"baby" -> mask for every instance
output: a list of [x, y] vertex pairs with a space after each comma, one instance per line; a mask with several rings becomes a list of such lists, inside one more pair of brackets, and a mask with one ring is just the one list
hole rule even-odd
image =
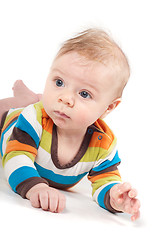
[[14, 97], [0, 100], [1, 135], [0, 144], [2, 162], [6, 178], [12, 189], [23, 197], [29, 199], [33, 207], [40, 208], [54, 212], [60, 212], [64, 210], [66, 202], [64, 194], [56, 189], [61, 189], [65, 190], [73, 186], [77, 183], [87, 174], [92, 184], [92, 191], [93, 199], [103, 208], [113, 212], [125, 212], [131, 214], [131, 220], [133, 221], [139, 218], [139, 214], [140, 203], [137, 198], [137, 191], [131, 187], [130, 183], [122, 183], [118, 167], [120, 160], [116, 146], [117, 142], [116, 138], [113, 133], [103, 120], [107, 115], [117, 107], [121, 100], [123, 90], [128, 80], [130, 72], [127, 59], [122, 51], [116, 43], [103, 30], [97, 29], [88, 29], [75, 37], [65, 42], [54, 59], [47, 79], [44, 91], [42, 96], [34, 93], [25, 86], [21, 80], [16, 81], [13, 88]]

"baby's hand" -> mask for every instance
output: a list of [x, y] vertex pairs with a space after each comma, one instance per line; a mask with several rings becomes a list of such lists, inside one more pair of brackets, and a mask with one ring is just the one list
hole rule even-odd
[[36, 208], [40, 208], [40, 206], [43, 210], [47, 210], [53, 212], [58, 212], [56, 213], [62, 212], [65, 207], [66, 201], [65, 197], [62, 193], [55, 189], [50, 187], [46, 184], [42, 183], [39, 183], [31, 188], [27, 193], [26, 196], [31, 202], [32, 206]]
[[134, 221], [139, 218], [140, 214], [139, 210], [140, 206], [140, 203], [138, 199], [136, 199], [137, 193], [136, 189], [132, 189], [131, 185], [128, 183], [124, 183], [122, 184], [117, 184], [113, 186], [110, 190], [110, 203], [111, 205], [115, 210], [125, 212], [131, 214], [131, 220]]

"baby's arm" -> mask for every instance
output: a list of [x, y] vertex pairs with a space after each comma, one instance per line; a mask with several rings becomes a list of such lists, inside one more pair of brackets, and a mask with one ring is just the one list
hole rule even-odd
[[114, 213], [119, 212], [124, 212], [128, 213], [132, 215], [131, 220], [133, 221], [139, 218], [140, 214], [139, 210], [140, 206], [140, 203], [138, 199], [136, 199], [137, 193], [136, 189], [132, 189], [131, 185], [127, 183], [123, 183], [121, 182], [121, 178], [119, 172], [117, 168], [120, 162], [120, 158], [118, 156], [117, 151], [116, 153], [110, 162], [110, 160], [105, 160], [100, 164], [93, 168], [89, 174], [88, 178], [92, 182], [93, 192], [93, 197], [96, 202], [102, 207]]
[[63, 211], [65, 207], [66, 201], [65, 196], [59, 191], [55, 189], [50, 187], [46, 184], [42, 183], [39, 183], [33, 187], [27, 192], [26, 197], [27, 198], [29, 199], [33, 207], [37, 208], [41, 208], [40, 207], [44, 210], [50, 210], [48, 211], [59, 213]]
[[117, 184], [113, 186], [110, 190], [110, 203], [111, 205], [115, 210], [125, 212], [132, 215], [131, 218], [132, 221], [134, 221], [139, 218], [140, 214], [139, 210], [140, 206], [140, 203], [138, 199], [136, 199], [137, 195], [137, 193], [136, 189], [133, 189], [129, 183], [125, 183], [121, 184]]
[[[37, 124], [35, 111], [34, 106], [29, 106], [23, 110], [18, 119], [14, 127], [8, 142], [7, 141], [5, 152], [4, 152], [2, 161], [6, 177], [12, 189], [19, 194], [24, 198], [28, 198], [31, 202], [34, 207], [40, 207], [45, 210], [49, 210], [52, 212], [60, 212], [64, 209], [65, 205], [65, 197], [58, 191], [48, 186], [48, 182], [40, 176], [34, 164], [35, 157], [37, 156], [37, 152], [41, 136], [42, 130], [39, 123]], [[4, 131], [3, 138], [5, 138]]]
[[109, 211], [114, 213], [118, 211], [113, 208], [110, 204], [110, 190], [113, 186], [121, 183], [121, 178], [120, 174], [118, 170], [118, 166], [120, 163], [120, 159], [118, 155], [118, 152], [114, 149], [112, 153], [109, 156], [110, 161], [106, 158], [102, 159], [99, 159], [100, 163], [97, 162], [94, 167], [89, 173], [88, 178], [92, 183], [92, 191], [93, 199], [103, 208]]
[[[58, 191], [48, 186], [48, 182], [40, 176], [34, 164], [35, 157], [37, 156], [37, 152], [42, 133], [42, 129], [38, 123], [37, 125], [37, 118], [34, 106], [30, 105], [22, 111], [16, 122], [16, 124], [11, 132], [11, 135], [6, 145], [6, 149], [3, 149], [4, 153], [2, 152], [3, 156], [2, 160], [5, 174], [8, 181], [11, 187], [15, 192], [19, 194], [24, 198], [28, 198], [31, 202], [34, 207], [40, 207], [45, 210], [49, 210], [52, 212], [60, 212], [64, 209], [65, 205], [65, 197]], [[5, 130], [4, 133], [2, 131], [3, 138], [5, 138]]]

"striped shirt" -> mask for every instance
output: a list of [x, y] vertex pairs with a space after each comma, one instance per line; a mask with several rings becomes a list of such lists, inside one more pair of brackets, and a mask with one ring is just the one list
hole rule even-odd
[[42, 102], [38, 102], [23, 109], [10, 109], [7, 114], [1, 131], [0, 148], [2, 160], [2, 163], [7, 180], [13, 190], [25, 198], [28, 190], [38, 183], [45, 183], [52, 187], [63, 189], [67, 189], [73, 186], [81, 180], [86, 174], [92, 185], [92, 195], [94, 200], [102, 207], [110, 211], [115, 212], [115, 210], [111, 208], [109, 200], [110, 199], [109, 192], [110, 188], [116, 184], [121, 182], [121, 178], [117, 166], [119, 165], [120, 161], [116, 147], [116, 138], [110, 129], [103, 120], [99, 119], [92, 125], [88, 127], [83, 141], [77, 154], [71, 162], [65, 165], [60, 165], [58, 160], [57, 147], [58, 140], [57, 135], [57, 129], [51, 118], [48, 116], [43, 107]]

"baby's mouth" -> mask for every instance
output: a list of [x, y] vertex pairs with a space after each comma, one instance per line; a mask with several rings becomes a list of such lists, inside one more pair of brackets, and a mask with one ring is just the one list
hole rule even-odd
[[54, 111], [54, 114], [59, 117], [64, 118], [68, 118], [66, 119], [71, 118], [69, 116], [62, 112], [58, 111]]

